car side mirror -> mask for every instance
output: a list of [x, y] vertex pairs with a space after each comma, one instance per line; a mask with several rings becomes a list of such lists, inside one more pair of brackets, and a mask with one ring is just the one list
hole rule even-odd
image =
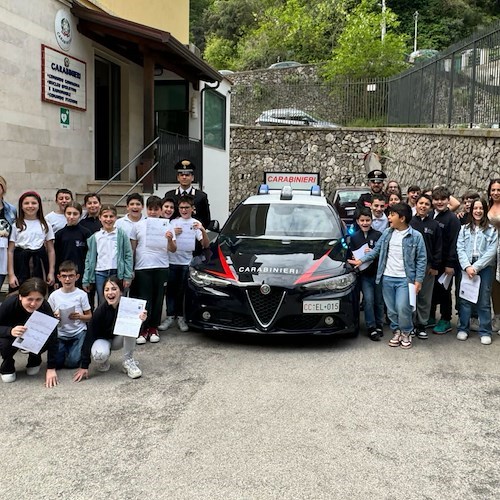
[[218, 220], [211, 220], [208, 225], [206, 229], [206, 230], [211, 231], [218, 233], [220, 233], [220, 225]]

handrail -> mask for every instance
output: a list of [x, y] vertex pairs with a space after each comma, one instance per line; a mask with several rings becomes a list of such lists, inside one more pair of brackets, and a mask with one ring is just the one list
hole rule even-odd
[[141, 183], [144, 178], [156, 168], [159, 164], [158, 160], [146, 173], [141, 176], [125, 194], [116, 201], [114, 205], [117, 206], [123, 199], [127, 197], [132, 190], [134, 190], [137, 185]]
[[[153, 145], [157, 142], [159, 141], [159, 136], [156, 138], [149, 144], [141, 150], [138, 154], [116, 173], [105, 183], [96, 191], [96, 194], [98, 194], [107, 186], [118, 176], [127, 168], [138, 158]], [[138, 183], [137, 183], [133, 186], [135, 187]], [[144, 176], [140, 179], [144, 178]]]

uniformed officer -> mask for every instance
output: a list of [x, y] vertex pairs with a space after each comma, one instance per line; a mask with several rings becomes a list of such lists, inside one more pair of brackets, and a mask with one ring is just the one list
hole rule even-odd
[[196, 168], [194, 164], [190, 160], [184, 159], [175, 164], [174, 168], [177, 170], [177, 179], [179, 183], [179, 187], [166, 193], [165, 197], [174, 199], [177, 205], [180, 196], [185, 195], [190, 195], [194, 197], [195, 212], [192, 216], [200, 221], [205, 228], [207, 227], [211, 219], [210, 210], [207, 194], [201, 190], [193, 187], [192, 184], [194, 180], [194, 172]]
[[371, 208], [371, 202], [373, 194], [380, 194], [384, 192], [384, 181], [388, 176], [381, 170], [377, 169], [369, 172], [368, 175], [368, 184], [370, 188], [370, 193], [365, 193], [359, 198], [357, 203], [356, 208], [362, 208], [364, 207]]

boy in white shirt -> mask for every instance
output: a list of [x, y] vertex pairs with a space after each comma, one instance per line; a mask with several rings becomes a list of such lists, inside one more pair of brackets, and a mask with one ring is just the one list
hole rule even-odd
[[65, 188], [57, 189], [55, 199], [58, 209], [47, 214], [45, 218], [46, 222], [50, 224], [53, 230], [54, 234], [66, 226], [67, 223], [65, 215], [65, 210], [68, 205], [73, 201], [73, 195], [71, 191]]
[[180, 217], [170, 222], [176, 236], [177, 252], [169, 254], [169, 273], [167, 285], [167, 318], [159, 327], [160, 330], [167, 330], [173, 323], [176, 316], [179, 328], [183, 333], [189, 330], [184, 318], [183, 308], [185, 289], [188, 277], [190, 263], [195, 249], [196, 241], [200, 242], [203, 248], [209, 247], [209, 240], [205, 229], [201, 223], [192, 217], [194, 209], [194, 199], [191, 195], [180, 196], [178, 207]]
[[161, 321], [164, 291], [164, 286], [167, 281], [169, 272], [169, 253], [173, 254], [176, 250], [175, 235], [169, 220], [159, 217], [162, 213], [162, 200], [156, 196], [150, 196], [147, 201], [147, 217], [133, 226], [130, 236], [131, 244], [135, 259], [135, 291], [133, 296], [147, 301], [148, 318], [144, 321], [139, 337], [135, 340], [137, 344], [145, 344], [148, 340], [152, 343], [159, 342], [158, 327]]
[[82, 347], [84, 341], [87, 328], [86, 322], [90, 321], [92, 315], [90, 306], [87, 295], [84, 291], [76, 287], [76, 282], [79, 278], [77, 267], [72, 261], [63, 261], [59, 267], [59, 271], [58, 278], [62, 285], [62, 287], [51, 293], [48, 299], [49, 304], [54, 312], [54, 316], [60, 320], [58, 327], [58, 335], [59, 347], [56, 362], [56, 368], [75, 368], [79, 367]]

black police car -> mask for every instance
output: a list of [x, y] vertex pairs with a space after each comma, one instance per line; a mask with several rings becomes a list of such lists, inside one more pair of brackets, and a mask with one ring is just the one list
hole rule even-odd
[[[277, 191], [261, 185], [260, 194], [248, 198], [235, 209], [217, 237], [206, 252], [205, 259], [195, 258], [190, 268], [185, 308], [187, 323], [194, 328], [212, 332], [302, 334], [355, 336], [358, 332], [359, 320], [359, 306], [355, 289], [356, 275], [346, 263], [347, 251], [344, 228], [336, 211], [320, 191], [318, 185], [312, 184], [307, 191], [292, 188], [289, 184]], [[295, 177], [285, 173], [284, 179], [300, 179], [303, 174]]]

